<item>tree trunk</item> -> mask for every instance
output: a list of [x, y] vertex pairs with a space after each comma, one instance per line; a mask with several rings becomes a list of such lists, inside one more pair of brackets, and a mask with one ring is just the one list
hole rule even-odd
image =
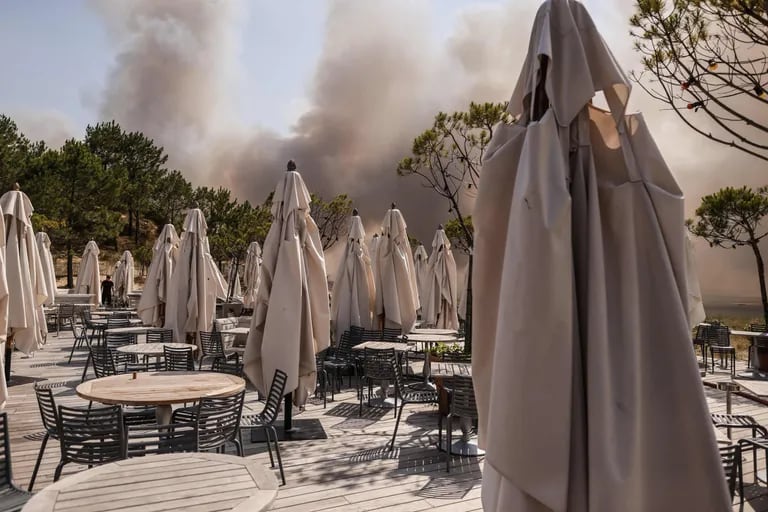
[[67, 288], [70, 289], [74, 287], [73, 278], [73, 257], [72, 246], [71, 242], [68, 242], [66, 247], [67, 251]]
[[471, 246], [469, 250], [468, 275], [467, 279], [468, 283], [466, 293], [465, 331], [464, 352], [470, 354], [472, 351], [472, 301], [473, 297], [472, 292], [473, 253]]
[[132, 209], [128, 209], [128, 228], [127, 235], [129, 236], [133, 234], [133, 218], [134, 218]]
[[138, 245], [139, 240], [140, 226], [140, 218], [138, 210], [137, 210], [135, 214], [135, 235], [134, 240], [137, 245]]
[[763, 309], [764, 321], [768, 325], [768, 294], [766, 290], [765, 267], [759, 248], [758, 241], [750, 243], [755, 257], [757, 266], [761, 297]]

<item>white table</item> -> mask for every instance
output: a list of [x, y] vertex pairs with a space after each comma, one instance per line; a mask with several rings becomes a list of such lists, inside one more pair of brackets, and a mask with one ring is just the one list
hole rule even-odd
[[247, 327], [234, 327], [236, 328], [227, 329], [219, 331], [222, 335], [226, 334], [237, 335], [245, 335], [249, 334], [251, 328]]
[[415, 328], [406, 336], [417, 335], [443, 335], [457, 337], [458, 331], [454, 329], [423, 328]]
[[141, 334], [145, 334], [149, 331], [157, 328], [152, 327], [144, 326], [133, 326], [131, 327], [123, 327], [106, 329], [104, 330], [105, 334], [134, 334], [138, 335]]

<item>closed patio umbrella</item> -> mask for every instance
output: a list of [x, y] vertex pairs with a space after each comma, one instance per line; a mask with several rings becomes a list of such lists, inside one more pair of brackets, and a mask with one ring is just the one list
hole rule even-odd
[[[295, 164], [290, 161], [286, 172], [277, 185], [273, 198], [272, 211], [273, 221], [263, 246], [261, 280], [244, 355], [244, 371], [250, 382], [264, 395], [268, 391], [275, 369], [280, 369], [287, 373], [286, 393], [293, 392], [293, 401], [297, 406], [305, 403], [309, 392], [314, 391], [316, 380], [315, 354], [330, 346], [330, 316], [324, 255], [318, 229], [310, 214], [310, 195], [300, 174], [295, 171]], [[290, 422], [286, 418], [286, 428]]]
[[160, 327], [164, 326], [165, 308], [168, 298], [172, 294], [171, 279], [176, 262], [180, 241], [173, 224], [165, 224], [153, 247], [153, 257], [148, 270], [147, 277], [137, 309], [139, 317], [145, 325]]
[[689, 326], [692, 329], [705, 320], [706, 316], [697, 270], [694, 247], [690, 235], [686, 229], [686, 279], [688, 295], [687, 298]]
[[432, 246], [432, 252], [428, 261], [427, 280], [424, 284], [425, 293], [422, 297], [422, 316], [427, 325], [443, 329], [458, 329], [459, 325], [457, 313], [458, 300], [457, 277], [456, 263], [452, 252], [450, 242], [441, 225], [434, 235]]
[[91, 303], [98, 305], [101, 301], [101, 278], [99, 266], [99, 249], [95, 241], [92, 240], [87, 243], [81, 259], [75, 289], [75, 293], [82, 294], [92, 294]]
[[207, 265], [211, 276], [212, 276], [212, 286], [214, 291], [215, 297], [223, 300], [227, 300], [228, 290], [228, 284], [226, 279], [211, 255], [209, 241], [206, 235], [203, 241], [203, 247], [205, 252]]
[[352, 326], [361, 327], [365, 329], [372, 329], [372, 318], [374, 302], [374, 280], [371, 265], [371, 261], [365, 242], [365, 232], [362, 221], [357, 211], [354, 209], [351, 221], [350, 230], [347, 236], [346, 245], [334, 282], [331, 301], [331, 322], [336, 342], [341, 338], [342, 334]]
[[412, 330], [416, 321], [416, 311], [420, 307], [413, 258], [407, 233], [407, 227], [401, 212], [393, 205], [386, 213], [382, 225], [382, 233], [377, 246], [374, 275], [376, 279], [375, 286], [376, 293], [375, 312], [384, 328], [400, 328], [404, 334]]
[[[507, 110], [518, 122], [499, 125], [487, 149], [473, 218], [476, 231], [473, 279], [473, 375], [479, 414], [479, 440], [486, 450], [482, 496], [484, 511], [640, 512], [662, 510], [730, 510], [731, 506], [696, 362], [691, 348], [688, 318], [683, 196], [656, 146], [641, 115], [624, 114], [631, 87], [582, 4], [571, 0], [548, 0], [538, 9], [528, 55]], [[596, 91], [602, 91], [610, 111], [590, 105]]]
[[50, 248], [52, 243], [46, 232], [38, 232], [35, 236], [38, 252], [40, 256], [46, 288], [48, 292], [48, 297], [44, 305], [51, 306], [55, 304], [55, 297], [57, 288], [54, 264]]
[[33, 230], [31, 220], [33, 209], [29, 197], [17, 189], [6, 193], [0, 199], [0, 206], [4, 216], [6, 240], [6, 263], [5, 270], [8, 288], [8, 322], [7, 327], [8, 335], [16, 348], [28, 355], [43, 346], [47, 332], [42, 307], [48, 297], [48, 292]]
[[414, 252], [413, 258], [416, 277], [418, 297], [423, 312], [424, 300], [426, 291], [425, 286], [428, 281], [428, 261], [429, 257], [424, 245], [420, 243]]
[[6, 270], [5, 223], [0, 223], [0, 409], [3, 409], [8, 396], [7, 380], [10, 376], [12, 349], [7, 339], [8, 325], [8, 285], [6, 277]]
[[232, 258], [229, 263], [227, 283], [228, 283], [227, 294], [227, 301], [234, 299], [241, 300], [243, 296], [239, 273], [239, 262], [237, 258]]
[[[221, 293], [220, 273], [213, 263], [207, 250], [207, 225], [202, 211], [197, 208], [191, 208], [185, 218], [178, 253], [172, 273], [168, 296], [166, 302], [165, 328], [173, 329], [175, 342], [185, 343], [189, 335], [196, 340], [198, 331], [210, 331], [214, 318], [217, 293]], [[226, 294], [225, 284], [223, 293]]]
[[128, 304], [128, 294], [133, 292], [134, 288], [134, 261], [131, 251], [125, 250], [117, 265], [115, 272], [114, 279], [115, 297], [123, 304]]
[[248, 246], [244, 268], [244, 281], [245, 291], [243, 297], [243, 303], [245, 307], [252, 308], [254, 307], [260, 282], [261, 250], [259, 243], [254, 241]]

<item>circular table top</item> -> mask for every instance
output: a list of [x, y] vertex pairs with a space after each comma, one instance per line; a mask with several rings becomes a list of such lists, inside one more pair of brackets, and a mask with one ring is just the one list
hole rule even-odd
[[192, 506], [197, 510], [226, 510], [257, 512], [267, 510], [277, 496], [278, 484], [276, 476], [259, 462], [237, 456], [212, 453], [174, 453], [126, 459], [99, 466], [67, 477], [41, 490], [23, 508], [23, 512], [45, 512], [86, 506], [88, 510], [111, 510], [115, 508], [140, 508], [150, 510], [183, 510]]
[[153, 356], [161, 356], [165, 353], [163, 347], [165, 346], [176, 349], [192, 348], [193, 353], [197, 350], [197, 346], [195, 345], [184, 343], [142, 343], [138, 344], [132, 344], [120, 346], [115, 349], [119, 352], [138, 355]]
[[416, 328], [411, 331], [407, 336], [416, 335], [445, 335], [457, 337], [458, 331], [454, 329], [423, 328]]
[[414, 333], [410, 333], [406, 335], [407, 341], [420, 342], [434, 342], [455, 343], [459, 341], [455, 335], [427, 334]]
[[242, 378], [229, 374], [213, 372], [199, 372], [162, 371], [158, 372], [137, 372], [135, 380], [132, 374], [123, 374], [90, 380], [77, 386], [76, 392], [81, 398], [105, 404], [120, 405], [167, 405], [197, 401], [203, 398], [229, 396], [239, 392], [245, 388], [245, 382]]

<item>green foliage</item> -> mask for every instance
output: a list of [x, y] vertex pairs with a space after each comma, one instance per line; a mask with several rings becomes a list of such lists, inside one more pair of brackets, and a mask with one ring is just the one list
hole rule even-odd
[[142, 245], [135, 248], [132, 252], [133, 257], [135, 262], [140, 265], [140, 272], [142, 275], [146, 274], [147, 269], [151, 263], [153, 255], [152, 246], [150, 245]]
[[[757, 113], [763, 111], [768, 103], [767, 85], [768, 79], [768, 21], [765, 0], [637, 0], [635, 13], [630, 19], [635, 48], [642, 56], [644, 72], [633, 76], [640, 86], [655, 99], [669, 106], [689, 128], [715, 142], [736, 148], [761, 159], [768, 159], [768, 127]], [[647, 81], [644, 74], [651, 75]]]
[[340, 238], [344, 238], [348, 232], [349, 228], [349, 222], [352, 211], [352, 201], [346, 194], [342, 194], [335, 197], [330, 201], [326, 202], [320, 197], [313, 194], [311, 196], [310, 213], [313, 219], [317, 224], [322, 243], [323, 249], [326, 250], [333, 246]]
[[468, 255], [470, 251], [470, 247], [467, 243], [467, 239], [464, 232], [467, 230], [474, 235], [474, 230], [471, 216], [468, 216], [461, 219], [455, 218], [448, 220], [444, 225], [444, 230], [450, 241], [454, 250], [459, 250]]
[[705, 239], [713, 246], [735, 249], [741, 246], [748, 246], [752, 249], [756, 263], [765, 320], [768, 324], [768, 292], [766, 288], [764, 263], [759, 246], [760, 242], [768, 233], [761, 226], [761, 221], [768, 213], [768, 187], [762, 187], [754, 191], [747, 187], [736, 188], [728, 187], [703, 198], [701, 204], [696, 211], [697, 219], [688, 219], [686, 223], [691, 233]]

